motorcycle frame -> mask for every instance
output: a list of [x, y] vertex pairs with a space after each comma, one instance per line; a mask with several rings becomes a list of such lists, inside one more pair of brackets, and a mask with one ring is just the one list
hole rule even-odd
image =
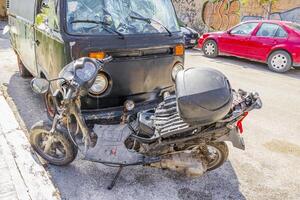
[[[154, 138], [157, 143], [153, 141], [154, 143], [148, 146], [148, 150], [146, 154], [150, 156], [145, 162], [127, 164], [126, 166], [147, 164], [157, 162], [160, 158], [152, 154], [154, 152], [158, 149], [160, 149], [172, 144], [180, 144], [196, 140], [200, 143], [205, 142], [214, 142], [230, 141], [233, 145], [233, 146], [242, 150], [245, 150], [245, 145], [243, 140], [235, 124], [244, 117], [244, 113], [252, 110], [261, 106], [261, 102], [259, 98], [252, 105], [242, 112], [237, 116], [228, 118], [220, 121], [218, 126], [210, 130], [210, 128], [203, 130], [201, 128], [193, 130], [193, 134], [187, 137], [181, 138], [172, 139]], [[67, 92], [61, 92], [64, 100], [61, 100], [62, 109], [59, 106], [57, 97], [60, 92], [59, 90], [53, 94], [54, 102], [56, 106], [58, 111], [55, 116], [53, 122], [52, 128], [50, 132], [52, 134], [56, 131], [58, 123], [63, 122], [67, 125], [68, 134], [75, 146], [79, 149], [79, 147], [75, 139], [71, 133], [69, 127], [69, 121], [71, 116], [74, 116], [77, 124], [77, 134], [79, 130], [81, 134], [82, 134], [85, 146], [85, 150], [86, 152], [91, 145], [91, 135], [92, 133], [88, 127], [81, 112], [81, 106], [80, 91], [71, 87]], [[89, 161], [105, 164], [121, 166], [125, 166], [121, 163], [104, 163], [99, 161], [93, 160]], [[144, 143], [141, 141], [139, 141], [139, 137], [135, 135], [133, 130], [132, 138], [138, 141]], [[128, 123], [128, 124], [130, 128], [130, 123]]]
[[[66, 98], [66, 96], [62, 101], [62, 106], [65, 108], [59, 108], [58, 99], [57, 97], [59, 93], [59, 91], [58, 91], [53, 95], [54, 99], [54, 103], [57, 107], [58, 112], [56, 114], [53, 121], [52, 128], [50, 132], [52, 134], [54, 134], [57, 129], [57, 125], [62, 122], [63, 123], [67, 124], [68, 134], [71, 140], [78, 149], [80, 150], [80, 149], [72, 134], [70, 132], [68, 128], [68, 120], [72, 114], [75, 118], [77, 125], [77, 127], [82, 134], [84, 139], [85, 145], [85, 153], [91, 145], [91, 132], [86, 123], [81, 112], [81, 102], [80, 95], [75, 95], [76, 97], [77, 98], [73, 98], [68, 95], [66, 95], [70, 97]], [[157, 157], [144, 157], [146, 158], [142, 161], [144, 162], [130, 163], [125, 164], [123, 163], [119, 163], [105, 162], [97, 160], [89, 159], [83, 159], [85, 160], [93, 162], [99, 163], [113, 167], [124, 167], [129, 166], [144, 165], [159, 162], [161, 158]], [[79, 91], [76, 91], [75, 94], [77, 93]]]

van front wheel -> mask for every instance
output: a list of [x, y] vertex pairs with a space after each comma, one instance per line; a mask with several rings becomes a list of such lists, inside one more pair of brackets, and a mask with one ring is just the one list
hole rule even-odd
[[24, 78], [32, 77], [32, 76], [29, 71], [28, 71], [23, 63], [20, 58], [18, 54], [17, 56], [17, 59], [19, 71], [20, 76]]
[[48, 118], [52, 121], [53, 120], [55, 116], [57, 111], [54, 101], [53, 97], [50, 91], [43, 95], [44, 98], [44, 101], [47, 114]]

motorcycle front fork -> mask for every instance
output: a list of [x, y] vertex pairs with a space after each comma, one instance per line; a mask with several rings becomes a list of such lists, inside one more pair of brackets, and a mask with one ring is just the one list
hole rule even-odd
[[[53, 120], [52, 129], [51, 127], [50, 133], [53, 135], [55, 132], [59, 123], [63, 121], [68, 124], [70, 116], [74, 116], [77, 124], [79, 128], [79, 132], [82, 133], [83, 137], [83, 141], [85, 145], [85, 152], [90, 148], [88, 147], [94, 146], [95, 140], [93, 143], [91, 137], [92, 134], [87, 126], [83, 117], [81, 113], [80, 107], [80, 99], [74, 99], [76, 100], [72, 100], [69, 102], [65, 102], [65, 108], [61, 109], [59, 113], [56, 114]], [[78, 146], [75, 141], [75, 140], [70, 133], [69, 135], [74, 143]]]

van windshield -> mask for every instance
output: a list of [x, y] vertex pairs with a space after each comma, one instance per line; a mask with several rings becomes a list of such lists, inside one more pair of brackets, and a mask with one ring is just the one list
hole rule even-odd
[[67, 0], [67, 30], [70, 34], [89, 35], [101, 35], [116, 34], [120, 35], [156, 33], [168, 33], [180, 31], [175, 12], [171, 0]]

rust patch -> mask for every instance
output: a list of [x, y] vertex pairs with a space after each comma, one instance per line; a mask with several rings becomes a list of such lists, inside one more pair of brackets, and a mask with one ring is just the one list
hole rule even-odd
[[300, 157], [300, 146], [286, 141], [278, 140], [272, 140], [272, 141], [265, 143], [264, 146], [269, 150], [274, 152], [287, 154], [289, 155], [293, 155], [299, 157]]

